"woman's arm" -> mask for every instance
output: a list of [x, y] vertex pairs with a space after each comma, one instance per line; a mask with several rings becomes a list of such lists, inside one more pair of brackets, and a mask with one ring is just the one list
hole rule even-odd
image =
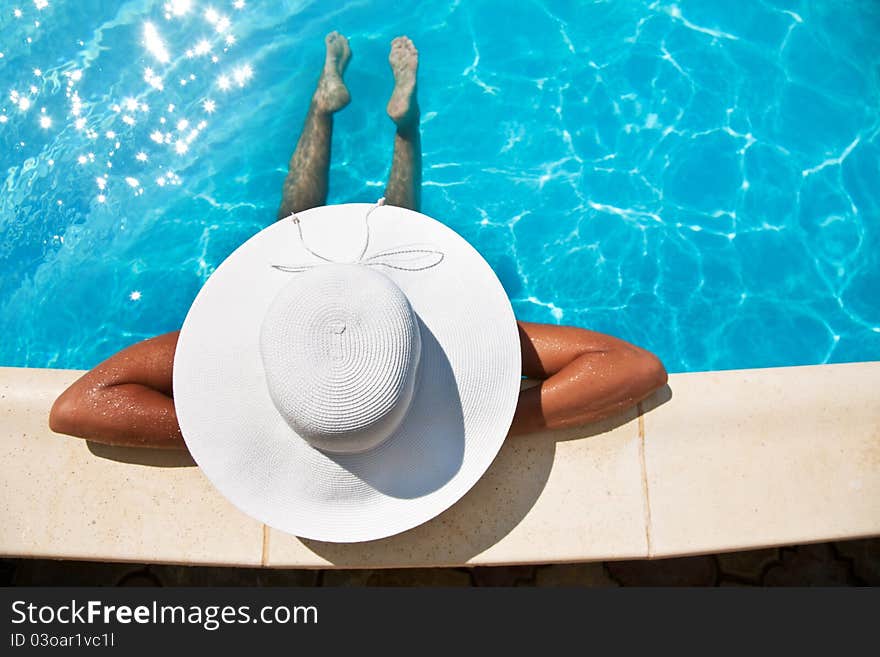
[[185, 449], [172, 398], [172, 368], [179, 332], [171, 332], [130, 346], [100, 364], [72, 384], [55, 402], [50, 412], [49, 425], [53, 431], [108, 444], [163, 448]]
[[521, 392], [510, 433], [514, 435], [545, 429], [553, 429], [581, 425], [607, 417], [633, 406], [667, 383], [667, 373], [658, 358], [644, 349], [610, 336], [574, 327], [519, 322], [524, 376], [543, 380], [541, 384]]
[[[664, 367], [653, 354], [619, 339], [579, 328], [519, 322], [524, 376], [543, 380], [540, 385], [521, 392], [510, 433], [515, 434], [580, 425], [607, 417], [634, 405], [665, 384], [667, 377]], [[55, 402], [50, 412], [49, 425], [53, 431], [109, 444], [133, 446], [185, 449], [172, 398], [172, 367], [179, 332], [172, 332], [132, 345], [103, 362], [72, 384]]]

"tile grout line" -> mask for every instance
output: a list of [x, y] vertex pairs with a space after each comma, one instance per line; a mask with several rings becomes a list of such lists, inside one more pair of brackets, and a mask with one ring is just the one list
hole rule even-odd
[[653, 551], [651, 529], [652, 525], [651, 510], [646, 461], [645, 433], [644, 410], [641, 402], [637, 403], [638, 417], [639, 454], [641, 473], [641, 479], [644, 503], [644, 509], [645, 531], [647, 547], [647, 556], [649, 559], [653, 557]]
[[261, 566], [267, 566], [268, 562], [269, 550], [269, 534], [270, 536], [269, 528], [266, 524], [262, 524], [262, 537], [261, 560]]

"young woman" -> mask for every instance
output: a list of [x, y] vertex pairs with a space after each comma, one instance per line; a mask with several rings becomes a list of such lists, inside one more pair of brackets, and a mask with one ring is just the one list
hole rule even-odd
[[[653, 354], [617, 338], [574, 327], [519, 322], [523, 376], [541, 380], [540, 385], [521, 391], [510, 431], [512, 435], [589, 423], [630, 408], [666, 383], [667, 375], [662, 363]], [[48, 423], [53, 431], [115, 445], [186, 449], [177, 421], [172, 390], [172, 370], [179, 331], [172, 332], [132, 345], [104, 361], [71, 385], [54, 403]], [[352, 54], [346, 38], [335, 32], [326, 37], [326, 59], [283, 188], [279, 218], [326, 203], [333, 115], [351, 101], [342, 77]], [[396, 125], [391, 171], [385, 195], [388, 204], [418, 211], [420, 206], [421, 156], [416, 80], [419, 54], [407, 36], [393, 40], [389, 59], [396, 84], [386, 110]]]

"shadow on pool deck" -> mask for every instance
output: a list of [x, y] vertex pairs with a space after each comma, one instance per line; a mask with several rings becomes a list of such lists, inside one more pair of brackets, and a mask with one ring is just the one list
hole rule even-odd
[[[420, 555], [419, 560], [464, 563], [498, 543], [518, 525], [538, 500], [548, 480], [556, 455], [556, 443], [577, 440], [586, 440], [621, 427], [672, 399], [672, 392], [668, 384], [633, 408], [610, 418], [576, 429], [543, 433], [529, 444], [501, 450], [485, 474], [454, 506], [426, 523], [401, 534], [378, 540], [355, 544], [331, 543], [299, 538], [303, 545], [335, 566], [367, 568], [383, 564], [389, 554], [404, 555]], [[196, 467], [195, 462], [187, 452], [171, 450], [151, 450], [110, 446], [88, 442], [90, 453], [100, 458], [161, 468], [176, 467]], [[446, 536], [454, 535], [456, 540], [444, 541], [445, 548], [443, 554], [436, 553], [438, 532]], [[526, 438], [507, 438], [514, 441]]]
[[[672, 396], [669, 386], [665, 386], [636, 408], [573, 431], [546, 432], [526, 449], [502, 449], [486, 473], [453, 507], [425, 523], [404, 533], [378, 540], [354, 545], [299, 539], [310, 550], [336, 566], [365, 568], [386, 561], [388, 554], [403, 555], [411, 554], [430, 555], [438, 533], [455, 536], [455, 540], [444, 542], [447, 549], [436, 557], [440, 561], [464, 563], [495, 545], [518, 525], [538, 500], [549, 478], [556, 454], [556, 444], [563, 441], [584, 440], [606, 433], [631, 422], [641, 415], [667, 402]], [[370, 555], [375, 555], [376, 563], [372, 562]], [[513, 437], [507, 440], [524, 440]]]
[[643, 415], [665, 404], [671, 400], [673, 396], [671, 387], [667, 384], [653, 393], [639, 404], [640, 411], [639, 415]]
[[164, 468], [173, 467], [193, 467], [197, 465], [190, 454], [183, 450], [157, 449], [148, 449], [133, 447], [112, 446], [94, 442], [87, 441], [88, 450], [96, 457], [120, 462]]

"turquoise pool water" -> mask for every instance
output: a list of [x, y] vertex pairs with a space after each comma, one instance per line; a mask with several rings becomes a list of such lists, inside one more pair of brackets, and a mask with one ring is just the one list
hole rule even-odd
[[335, 28], [348, 36], [355, 54], [346, 76], [354, 101], [336, 120], [330, 202], [371, 201], [382, 194], [394, 131], [383, 111], [392, 83], [386, 60], [389, 41], [398, 34], [410, 34], [421, 52], [420, 90], [424, 156], [424, 212], [448, 223], [476, 246], [498, 272], [521, 319], [575, 324], [618, 335], [655, 351], [672, 372], [880, 359], [880, 2], [771, 1], [611, 2], [394, 1], [334, 2], [19, 0], [0, 8], [0, 159], [4, 176], [0, 207], [0, 365], [88, 367], [135, 340], [178, 328], [201, 284], [230, 251], [274, 218], [287, 165], [323, 57], [322, 35]]

